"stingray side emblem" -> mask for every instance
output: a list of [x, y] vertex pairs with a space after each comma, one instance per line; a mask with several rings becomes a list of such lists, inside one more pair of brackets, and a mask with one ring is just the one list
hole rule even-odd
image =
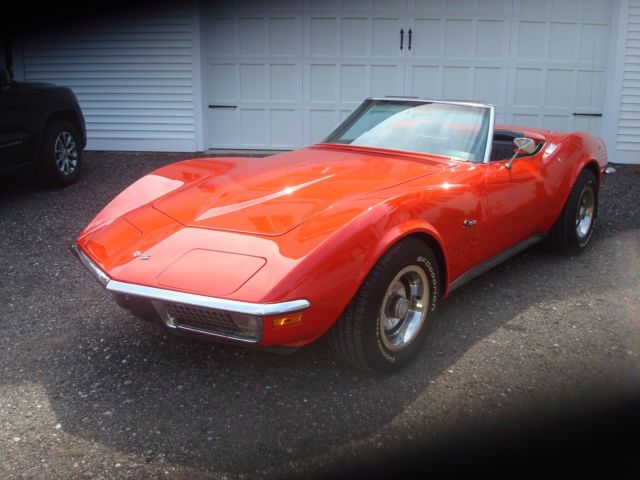
[[150, 255], [147, 253], [143, 253], [139, 251], [135, 251], [134, 253], [133, 251], [133, 257], [142, 260], [148, 260], [150, 259]]

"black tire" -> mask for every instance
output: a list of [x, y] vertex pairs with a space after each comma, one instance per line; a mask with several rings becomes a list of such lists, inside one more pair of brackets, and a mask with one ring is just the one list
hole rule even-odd
[[[342, 359], [354, 367], [376, 373], [389, 373], [400, 369], [416, 356], [425, 340], [432, 323], [432, 317], [439, 303], [440, 289], [439, 267], [434, 254], [426, 244], [415, 238], [406, 238], [397, 243], [384, 254], [368, 275], [341, 317], [329, 332], [329, 342], [334, 352]], [[411, 283], [417, 295], [411, 295]]]
[[36, 164], [36, 174], [43, 183], [50, 185], [64, 187], [76, 182], [80, 174], [83, 158], [81, 139], [77, 129], [69, 122], [62, 120], [57, 120], [50, 123], [46, 128], [41, 141], [38, 160]]
[[596, 178], [590, 170], [583, 170], [578, 177], [574, 185], [562, 211], [551, 230], [547, 239], [547, 245], [551, 251], [567, 255], [573, 255], [581, 253], [586, 247], [592, 237], [598, 210], [598, 188]]

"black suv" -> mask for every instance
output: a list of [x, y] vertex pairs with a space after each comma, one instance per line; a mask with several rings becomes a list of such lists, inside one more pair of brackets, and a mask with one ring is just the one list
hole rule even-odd
[[81, 168], [84, 148], [86, 144], [86, 132], [84, 118], [75, 96], [71, 89], [45, 83], [28, 83], [11, 81], [6, 72], [0, 68], [0, 175], [18, 171], [31, 172], [48, 184], [64, 186], [74, 183], [78, 178]]

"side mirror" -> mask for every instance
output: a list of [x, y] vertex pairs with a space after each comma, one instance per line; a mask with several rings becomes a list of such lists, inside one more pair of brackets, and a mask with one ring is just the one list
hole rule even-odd
[[519, 137], [512, 140], [516, 148], [516, 151], [512, 157], [506, 165], [506, 168], [510, 169], [512, 163], [516, 157], [519, 153], [524, 152], [528, 154], [532, 154], [536, 149], [536, 144], [534, 140], [530, 138], [523, 137]]

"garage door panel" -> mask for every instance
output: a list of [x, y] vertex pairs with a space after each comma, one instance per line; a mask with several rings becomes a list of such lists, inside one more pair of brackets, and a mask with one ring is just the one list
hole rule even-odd
[[302, 12], [303, 7], [300, 1], [294, 0], [269, 0], [268, 2], [269, 12], [278, 14], [283, 13]]
[[608, 45], [607, 38], [607, 25], [583, 24], [581, 31], [581, 38], [579, 52], [579, 60], [585, 62], [600, 64], [605, 63], [605, 57]]
[[368, 55], [368, 20], [365, 18], [343, 18], [341, 24], [341, 43], [340, 47], [341, 55], [345, 57], [364, 57]]
[[447, 20], [445, 23], [445, 56], [449, 58], [469, 58], [473, 56], [474, 35], [473, 20]]
[[443, 86], [444, 84], [443, 95], [444, 99], [453, 100], [461, 100], [468, 99], [470, 96], [469, 88], [470, 84], [470, 67], [445, 67], [444, 69]]
[[294, 109], [270, 109], [269, 130], [270, 135], [269, 142], [270, 147], [288, 149], [294, 148], [302, 143], [302, 123], [301, 112]]
[[309, 77], [310, 89], [309, 98], [311, 102], [335, 102], [337, 95], [337, 87], [336, 83], [337, 69], [336, 65], [324, 64], [318, 64], [314, 65], [310, 65], [309, 72]]
[[272, 64], [269, 68], [269, 77], [270, 93], [269, 98], [271, 102], [286, 102], [293, 103], [300, 100], [300, 66], [295, 64]]
[[589, 110], [589, 107], [596, 112], [600, 112], [604, 101], [604, 72], [594, 71], [577, 71], [576, 97], [575, 104], [577, 109]]
[[532, 22], [527, 21], [518, 23], [517, 44], [517, 58], [520, 60], [543, 60], [545, 53], [545, 42], [546, 24], [543, 22]]
[[500, 68], [475, 67], [474, 71], [473, 90], [472, 100], [483, 101], [496, 105], [501, 105], [506, 103], [506, 76], [504, 70]]
[[374, 57], [395, 57], [400, 53], [399, 46], [399, 39], [400, 31], [403, 25], [398, 18], [372, 18], [372, 25], [371, 54]]
[[474, 0], [447, 0], [446, 6], [449, 11], [457, 12], [455, 11], [465, 12], [474, 11]]
[[316, 110], [312, 109], [310, 112], [310, 143], [316, 143], [325, 138], [328, 134], [337, 124], [337, 113], [333, 110]]
[[602, 119], [598, 117], [574, 117], [573, 120], [572, 130], [593, 132], [594, 131], [599, 132], [602, 127]]
[[337, 42], [338, 20], [335, 18], [310, 18], [310, 52], [311, 56], [337, 56]]
[[310, 0], [310, 9], [312, 13], [326, 13], [335, 14], [339, 8], [340, 0]]
[[340, 100], [348, 102], [357, 102], [361, 101], [363, 97], [367, 95], [369, 83], [368, 69], [367, 65], [342, 65], [340, 69]]
[[369, 95], [374, 96], [401, 95], [405, 92], [397, 87], [402, 84], [400, 78], [401, 72], [397, 65], [372, 65], [370, 77], [371, 85]]
[[439, 19], [430, 19], [416, 18], [413, 23], [413, 56], [416, 58], [441, 58], [443, 54], [443, 30], [444, 32], [443, 22]]
[[297, 20], [294, 16], [289, 18], [270, 18], [269, 23], [269, 54], [273, 56], [293, 56], [300, 54], [301, 41], [298, 30]]
[[208, 124], [213, 127], [209, 129], [210, 142], [221, 147], [232, 148], [238, 146], [237, 130], [236, 126], [237, 122], [237, 111], [234, 109], [213, 108], [208, 110], [209, 113]]
[[545, 17], [549, 11], [549, 0], [519, 0], [519, 9], [518, 13], [522, 16], [528, 18]]
[[391, 13], [395, 14], [402, 13], [406, 13], [407, 5], [407, 0], [373, 0], [373, 12], [377, 14], [380, 13]]
[[240, 143], [249, 147], [262, 147], [266, 142], [266, 111], [263, 109], [242, 109], [240, 112], [240, 130], [241, 134]]
[[414, 0], [413, 12], [420, 14], [424, 13], [436, 15], [441, 15], [444, 10], [445, 10], [446, 0]]
[[409, 88], [409, 95], [418, 96], [424, 98], [442, 98], [442, 68], [437, 66], [412, 66], [410, 78], [411, 80], [411, 84]]
[[570, 129], [569, 117], [562, 115], [544, 115], [542, 124], [543, 128], [547, 129], [552, 130], [566, 131]]
[[266, 68], [264, 64], [240, 64], [240, 97], [245, 101], [256, 101], [260, 102], [266, 100]]
[[541, 105], [542, 101], [542, 91], [541, 86], [543, 79], [543, 73], [542, 69], [524, 68], [516, 69], [515, 76], [514, 97], [511, 102], [514, 106], [527, 107], [537, 107]]
[[530, 127], [537, 128], [542, 127], [541, 122], [540, 116], [535, 114], [528, 114], [518, 113], [512, 115], [512, 120], [506, 123], [512, 123], [516, 125], [528, 126]]
[[569, 70], [562, 70], [548, 69], [545, 85], [545, 98], [544, 107], [560, 107], [569, 108], [573, 103], [574, 80], [573, 75], [573, 71]]
[[576, 42], [577, 26], [575, 23], [555, 22], [550, 23], [550, 33], [549, 42], [550, 46], [549, 51], [549, 60], [554, 61], [574, 61], [576, 58]]
[[569, 17], [576, 18], [580, 13], [580, 0], [553, 0], [551, 3], [551, 10], [552, 18], [565, 17], [563, 18]]
[[240, 55], [249, 56], [262, 56], [266, 54], [267, 39], [266, 30], [266, 20], [263, 18], [255, 18], [239, 18], [239, 39]]
[[206, 44], [206, 50], [209, 55], [220, 56], [227, 55], [231, 56], [235, 54], [236, 38], [236, 26], [234, 18], [209, 18], [206, 23], [206, 27], [208, 34]]
[[495, 59], [505, 58], [508, 53], [507, 44], [507, 39], [505, 38], [506, 22], [501, 20], [478, 20], [477, 25], [475, 56], [480, 58]]
[[599, 19], [608, 17], [610, 6], [610, 0], [582, 0], [582, 14], [585, 16], [597, 18]]
[[208, 97], [211, 102], [221, 101], [223, 102], [228, 100], [232, 101], [236, 101], [238, 97], [237, 90], [237, 84], [236, 65], [229, 63], [227, 64], [215, 64], [209, 65], [208, 72], [208, 77], [217, 79], [215, 82], [209, 82], [208, 87]]
[[512, 8], [512, 4], [511, 0], [478, 0], [478, 12], [482, 14], [507, 14], [511, 12]]
[[[266, 0], [236, 0], [238, 6], [237, 8], [241, 14], [246, 12], [253, 13], [266, 13], [268, 10], [268, 6], [269, 2]], [[226, 2], [214, 2], [215, 7], [217, 9], [219, 4], [223, 9]]]
[[342, 0], [342, 11], [346, 13], [350, 13], [355, 12], [360, 13], [369, 12], [371, 9], [371, 0]]

